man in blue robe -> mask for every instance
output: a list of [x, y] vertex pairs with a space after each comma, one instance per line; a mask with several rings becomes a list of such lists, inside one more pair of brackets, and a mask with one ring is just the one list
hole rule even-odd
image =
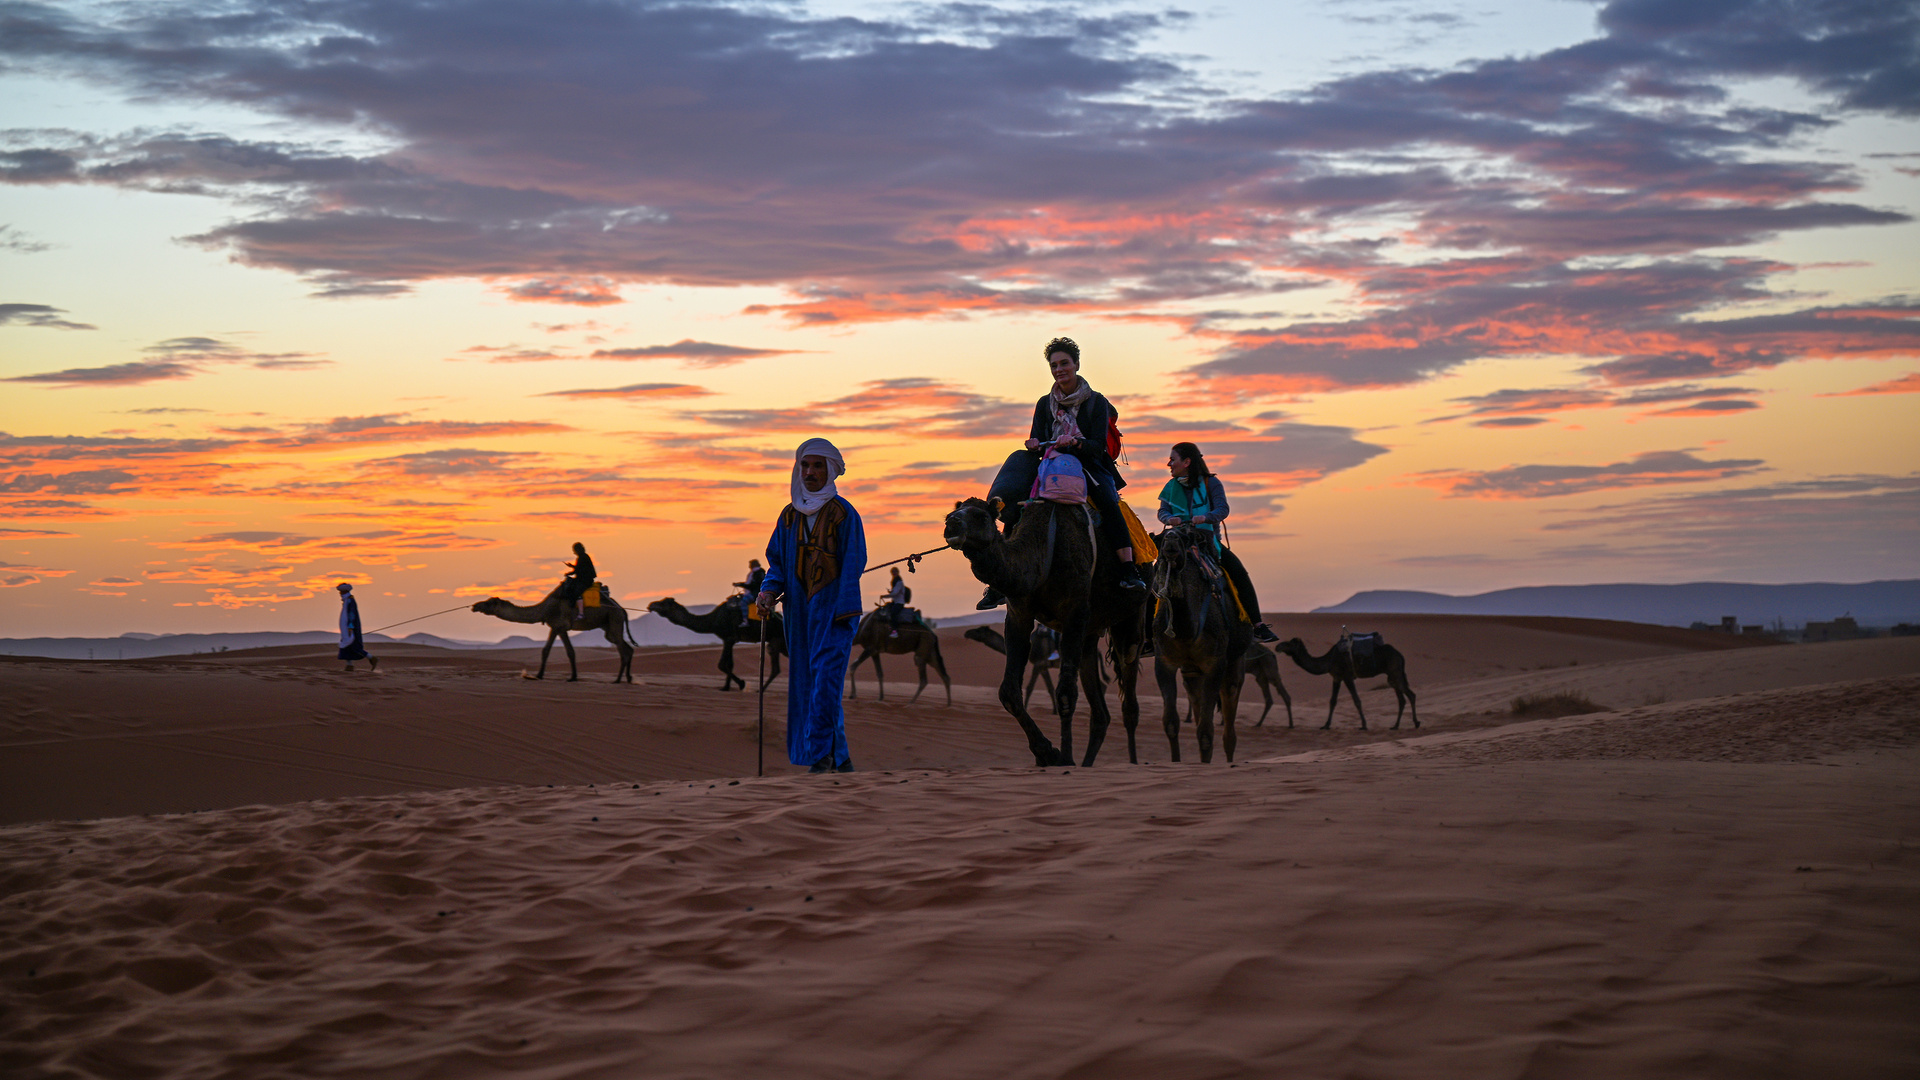
[[767, 571], [756, 600], [764, 617], [784, 595], [786, 643], [790, 661], [787, 728], [789, 760], [816, 773], [854, 771], [844, 729], [842, 697], [856, 623], [864, 608], [859, 579], [865, 568], [866, 552], [862, 520], [852, 505], [838, 494], [835, 479], [846, 471], [842, 455], [828, 440], [809, 439], [797, 449], [790, 484], [790, 505], [782, 511], [766, 550]]
[[336, 586], [342, 602], [339, 622], [340, 634], [338, 656], [345, 664], [344, 670], [352, 672], [354, 660], [367, 659], [371, 670], [377, 670], [378, 661], [365, 650], [357, 601], [353, 596], [351, 584], [343, 582]]

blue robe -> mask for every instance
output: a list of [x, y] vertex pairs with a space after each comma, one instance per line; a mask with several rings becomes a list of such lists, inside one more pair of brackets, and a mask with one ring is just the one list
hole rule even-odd
[[364, 648], [360, 618], [356, 599], [350, 594], [344, 595], [340, 619], [340, 642], [338, 652], [338, 659], [349, 662], [365, 658], [369, 655]]
[[811, 766], [825, 758], [834, 767], [849, 761], [842, 699], [856, 623], [864, 608], [860, 577], [865, 568], [866, 552], [863, 525], [857, 512], [844, 497], [837, 496], [817, 514], [818, 533], [813, 543], [803, 544], [804, 517], [790, 506], [783, 511], [766, 549], [767, 573], [761, 589], [784, 598], [784, 630], [790, 661], [787, 726], [789, 759], [794, 765]]

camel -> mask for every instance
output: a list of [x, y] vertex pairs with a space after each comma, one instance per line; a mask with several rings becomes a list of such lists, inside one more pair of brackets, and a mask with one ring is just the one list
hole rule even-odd
[[753, 620], [741, 626], [737, 606], [725, 601], [704, 614], [695, 613], [669, 597], [649, 603], [646, 609], [674, 624], [697, 632], [718, 637], [724, 646], [717, 666], [724, 676], [721, 691], [746, 688], [746, 681], [734, 674], [733, 654], [736, 641], [758, 643], [761, 639], [762, 627], [766, 627], [771, 669], [760, 686], [761, 691], [780, 674], [780, 659], [786, 652], [782, 618], [777, 612], [767, 620]]
[[[1051, 700], [1055, 694], [1055, 687], [1049, 671], [1058, 663], [1057, 636], [1044, 626], [1037, 626], [1029, 643], [1029, 655], [1033, 665], [1023, 697], [1023, 704], [1029, 703], [1036, 685], [1044, 681]], [[968, 629], [963, 636], [976, 641], [1005, 656], [1006, 650], [1005, 637], [997, 630], [983, 625]]]
[[632, 682], [633, 645], [627, 625], [627, 613], [597, 581], [593, 586], [601, 590], [602, 599], [599, 605], [585, 607], [583, 616], [576, 616], [573, 602], [561, 598], [558, 586], [536, 605], [524, 607], [498, 597], [490, 597], [473, 605], [469, 610], [516, 623], [546, 625], [550, 633], [542, 650], [539, 670], [532, 678], [543, 679], [550, 652], [556, 637], [562, 642], [570, 665], [569, 681], [578, 681], [577, 659], [568, 633], [600, 630], [619, 651], [620, 666], [613, 682]]
[[1263, 695], [1265, 705], [1260, 717], [1253, 726], [1259, 728], [1270, 711], [1273, 701], [1273, 690], [1277, 691], [1286, 708], [1289, 728], [1294, 727], [1294, 719], [1291, 709], [1291, 698], [1281, 679], [1278, 657], [1263, 645], [1255, 642], [1250, 647], [1246, 655], [1246, 672], [1255, 679]]
[[[1270, 712], [1276, 690], [1286, 709], [1290, 728], [1294, 727], [1294, 718], [1291, 709], [1291, 698], [1281, 679], [1278, 657], [1261, 643], [1254, 642], [1249, 647], [1245, 660], [1245, 675], [1254, 679], [1264, 697], [1264, 709], [1253, 726], [1260, 727]], [[1185, 723], [1193, 722], [1190, 707]], [[999, 639], [998, 633], [989, 629], [995, 639]], [[995, 647], [1000, 651], [1004, 650], [1004, 644]], [[1242, 688], [1243, 694], [1245, 682], [1243, 677]], [[974, 636], [970, 630], [968, 637]]]
[[1302, 641], [1296, 637], [1280, 643], [1276, 649], [1292, 658], [1303, 670], [1316, 675], [1330, 674], [1334, 680], [1327, 721], [1320, 730], [1330, 729], [1343, 683], [1360, 716], [1360, 730], [1367, 730], [1366, 719], [1355, 686], [1355, 679], [1385, 675], [1394, 691], [1399, 707], [1392, 730], [1399, 729], [1402, 716], [1411, 710], [1414, 728], [1420, 728], [1414, 694], [1407, 682], [1404, 657], [1398, 650], [1382, 642], [1376, 644], [1370, 655], [1357, 657], [1342, 643], [1337, 643], [1324, 655], [1317, 657], [1311, 655]]
[[[1021, 724], [1037, 766], [1072, 765], [1072, 719], [1083, 684], [1089, 704], [1088, 744], [1081, 766], [1092, 766], [1110, 723], [1098, 653], [1099, 638], [1106, 633], [1121, 699], [1131, 759], [1137, 760], [1134, 744], [1138, 715], [1136, 685], [1140, 651], [1145, 639], [1145, 591], [1119, 588], [1117, 557], [1095, 539], [1090, 507], [1041, 501], [1028, 504], [1016, 524], [1003, 536], [996, 522], [1003, 503], [970, 498], [959, 501], [945, 520], [943, 533], [949, 546], [965, 554], [975, 578], [1009, 597], [1003, 631], [1008, 661], [998, 695], [1003, 706]], [[1047, 739], [1028, 712], [1019, 693], [1036, 622], [1060, 633], [1060, 679], [1054, 704], [1061, 724], [1058, 749]]]
[[867, 613], [856, 629], [853, 644], [861, 650], [848, 669], [848, 698], [857, 698], [857, 667], [871, 658], [877, 683], [879, 700], [884, 701], [884, 680], [880, 659], [881, 654], [913, 654], [919, 676], [919, 686], [909, 704], [915, 703], [927, 684], [927, 665], [932, 662], [946, 689], [947, 704], [951, 705], [951, 683], [944, 665], [937, 635], [930, 629], [914, 624], [899, 626], [897, 635], [890, 635], [889, 631], [895, 629], [887, 620], [883, 609]]
[[1235, 721], [1248, 650], [1253, 643], [1253, 624], [1239, 618], [1223, 571], [1205, 552], [1210, 539], [1204, 530], [1181, 524], [1168, 529], [1158, 540], [1159, 553], [1151, 587], [1156, 602], [1152, 625], [1156, 654], [1155, 672], [1163, 702], [1163, 724], [1169, 741], [1171, 761], [1180, 762], [1180, 718], [1177, 706], [1177, 677], [1185, 682], [1202, 763], [1211, 763], [1214, 746], [1214, 712], [1219, 711], [1225, 757], [1232, 763], [1236, 746]]

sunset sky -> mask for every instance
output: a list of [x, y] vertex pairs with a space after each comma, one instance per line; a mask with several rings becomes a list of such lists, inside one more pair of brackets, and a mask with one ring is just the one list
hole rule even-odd
[[[1470, 593], [1517, 585], [1637, 581], [1860, 581], [1920, 574], [1920, 7], [1896, 2], [1238, 1], [1197, 6], [685, 2], [198, 0], [194, 3], [0, 3], [0, 637], [319, 628], [333, 624], [336, 581], [356, 581], [369, 628], [495, 593], [530, 600], [556, 581], [577, 538], [630, 610], [662, 595], [717, 601], [765, 544], [798, 442], [822, 434], [842, 447], [874, 562], [934, 546], [954, 499], [982, 492], [1048, 384], [1042, 344], [1064, 332], [1084, 347], [1084, 375], [1121, 410], [1133, 505], [1149, 516], [1172, 441], [1200, 442], [1234, 498], [1229, 533], [1271, 610], [1309, 609], [1373, 587]], [[980, 590], [957, 553], [940, 553], [910, 583], [929, 614], [969, 611]], [[459, 612], [403, 628], [490, 641], [516, 628]]]

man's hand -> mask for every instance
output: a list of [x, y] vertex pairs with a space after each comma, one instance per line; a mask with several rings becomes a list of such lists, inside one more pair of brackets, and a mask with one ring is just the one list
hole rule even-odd
[[1067, 449], [1078, 445], [1081, 440], [1074, 438], [1057, 439], [1054, 444], [1057, 449]]
[[1038, 449], [1041, 444], [1040, 440], [1029, 438], [1024, 443], [1026, 449], [1032, 451]]
[[1187, 523], [1188, 519], [1180, 516], [1171, 516], [1169, 520], [1169, 525], [1174, 526], [1178, 526]]
[[767, 618], [771, 614], [776, 598], [774, 594], [768, 591], [761, 591], [755, 599], [756, 606], [760, 612], [763, 619]]

